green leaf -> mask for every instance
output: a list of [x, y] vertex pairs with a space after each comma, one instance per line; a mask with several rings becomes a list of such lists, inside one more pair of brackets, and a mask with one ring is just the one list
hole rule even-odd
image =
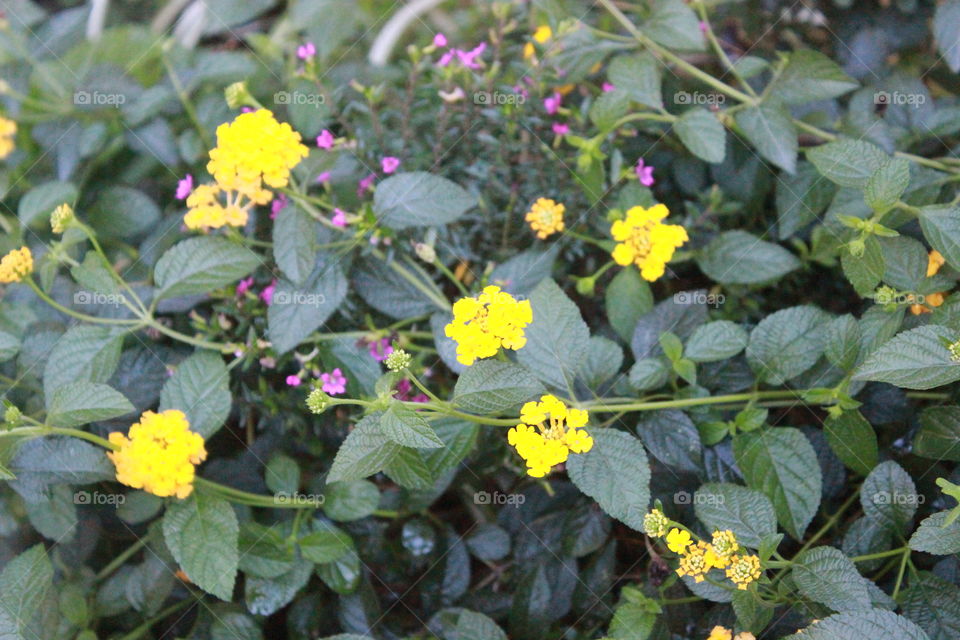
[[900, 465], [892, 461], [885, 461], [874, 468], [867, 477], [861, 488], [860, 499], [865, 515], [876, 523], [898, 534], [905, 532], [917, 510], [918, 505], [924, 498], [918, 494], [912, 478]]
[[933, 34], [937, 43], [938, 51], [949, 68], [955, 73], [960, 72], [960, 2], [956, 0], [948, 0], [937, 6], [933, 21]]
[[317, 254], [320, 250], [318, 238], [318, 222], [296, 204], [290, 203], [279, 211], [273, 225], [273, 254], [277, 265], [289, 281], [298, 284], [306, 280], [315, 267]]
[[920, 414], [920, 429], [914, 438], [912, 452], [918, 456], [940, 460], [960, 461], [960, 407], [952, 406], [929, 407]]
[[154, 277], [157, 287], [156, 299], [207, 293], [214, 289], [234, 283], [263, 263], [262, 259], [250, 249], [221, 237], [194, 237], [180, 242], [164, 253], [157, 262]]
[[860, 380], [885, 382], [907, 389], [926, 390], [960, 380], [960, 364], [953, 361], [944, 343], [950, 344], [955, 338], [954, 333], [947, 328], [934, 325], [926, 325], [901, 333], [874, 350], [856, 370], [853, 379]]
[[698, 429], [686, 414], [678, 410], [663, 410], [644, 413], [635, 430], [650, 454], [669, 467], [694, 474], [702, 471], [702, 445]]
[[490, 618], [483, 614], [467, 610], [462, 610], [459, 615], [453, 637], [459, 640], [507, 640], [507, 636], [501, 628]]
[[954, 584], [943, 579], [932, 573], [921, 571], [910, 583], [910, 587], [903, 592], [900, 601], [903, 615], [917, 624], [927, 633], [931, 640], [950, 640], [960, 637], [960, 589]]
[[57, 389], [49, 403], [47, 423], [59, 427], [73, 427], [120, 416], [135, 411], [134, 407], [124, 395], [105, 384], [80, 381], [63, 386]]
[[787, 64], [769, 89], [771, 94], [788, 104], [802, 104], [808, 102], [826, 100], [840, 96], [858, 87], [858, 83], [843, 72], [835, 62], [822, 53], [809, 49], [799, 49], [790, 53]]
[[118, 364], [124, 333], [104, 326], [86, 325], [79, 325], [71, 328], [58, 339], [48, 358], [44, 373], [44, 396], [51, 399], [56, 390], [63, 386], [78, 381], [88, 381], [98, 383], [106, 383], [113, 374]]
[[0, 576], [0, 637], [12, 640], [23, 640], [31, 636], [27, 634], [29, 625], [45, 601], [48, 593], [53, 585], [54, 570], [43, 544], [37, 544], [7, 562]]
[[369, 415], [360, 420], [341, 445], [335, 457], [328, 476], [328, 482], [335, 482], [361, 479], [379, 472], [399, 453], [401, 446], [386, 436], [379, 426], [381, 413], [377, 412]]
[[50, 181], [31, 188], [20, 200], [18, 207], [18, 216], [23, 226], [47, 226], [49, 222], [48, 218], [51, 212], [58, 206], [64, 203], [74, 205], [79, 195], [77, 188], [72, 182]]
[[738, 434], [734, 440], [734, 456], [748, 486], [765, 494], [772, 502], [779, 522], [791, 536], [798, 540], [802, 539], [804, 532], [818, 509], [821, 498], [821, 472], [814, 448], [800, 430], [790, 427], [778, 427]]
[[806, 150], [807, 159], [814, 164], [822, 175], [840, 186], [858, 188], [863, 188], [867, 182], [888, 159], [888, 155], [876, 145], [860, 140], [842, 139]]
[[590, 337], [587, 350], [587, 358], [582, 361], [578, 373], [578, 377], [587, 387], [594, 389], [599, 387], [619, 373], [623, 364], [624, 356], [622, 348], [612, 340], [602, 336], [595, 335]]
[[639, 391], [645, 391], [655, 389], [661, 387], [668, 381], [670, 372], [670, 365], [660, 358], [644, 358], [635, 362], [628, 374], [628, 381], [631, 387]]
[[777, 531], [777, 521], [773, 505], [766, 495], [756, 490], [728, 483], [706, 483], [697, 490], [693, 501], [697, 518], [710, 530], [731, 530], [741, 544], [755, 549], [759, 548], [763, 539]]
[[686, 357], [696, 362], [713, 362], [728, 359], [740, 353], [746, 346], [748, 342], [748, 334], [741, 326], [733, 322], [725, 320], [721, 320], [702, 325], [695, 330], [686, 343], [685, 352]]
[[764, 102], [759, 106], [749, 107], [738, 113], [734, 119], [746, 138], [757, 150], [763, 158], [791, 174], [795, 173], [797, 158], [797, 132], [789, 112], [780, 104]]
[[651, 54], [644, 52], [639, 54], [618, 56], [611, 61], [608, 70], [609, 81], [618, 89], [626, 94], [633, 101], [655, 109], [663, 109], [661, 90], [661, 65]]
[[379, 221], [386, 226], [398, 230], [411, 227], [444, 225], [455, 221], [478, 203], [476, 197], [448, 179], [425, 172], [409, 172], [391, 176], [378, 184], [374, 198], [373, 209]]
[[353, 548], [353, 542], [349, 535], [333, 526], [323, 529], [319, 529], [300, 538], [298, 542], [302, 556], [307, 560], [317, 564], [322, 564], [335, 561], [342, 557]]
[[379, 421], [380, 428], [387, 438], [403, 446], [415, 448], [434, 448], [443, 446], [442, 442], [431, 427], [417, 412], [398, 401], [393, 401], [382, 414]]
[[523, 366], [491, 359], [478, 361], [464, 371], [456, 382], [453, 400], [457, 407], [465, 411], [481, 415], [504, 412], [509, 410], [546, 392], [544, 386]]
[[338, 308], [346, 296], [348, 283], [341, 267], [331, 256], [322, 255], [317, 258], [316, 266], [304, 283], [298, 285], [282, 279], [276, 286], [268, 311], [268, 335], [275, 350], [281, 354], [293, 349], [324, 324]]
[[723, 284], [755, 284], [773, 281], [800, 267], [801, 263], [794, 255], [779, 245], [764, 241], [747, 232], [735, 230], [722, 233], [714, 238], [697, 258], [697, 262], [702, 271], [710, 278]]
[[761, 320], [751, 333], [746, 352], [747, 360], [759, 379], [773, 385], [778, 385], [798, 376], [814, 366], [821, 356], [824, 346], [824, 325], [830, 319], [823, 311], [811, 306], [798, 306], [779, 311]]
[[830, 320], [826, 328], [826, 341], [824, 353], [828, 361], [835, 366], [845, 371], [849, 371], [855, 364], [860, 353], [861, 334], [859, 325], [853, 315], [847, 314]]
[[764, 600], [751, 590], [743, 591], [738, 590], [732, 597], [732, 606], [736, 615], [738, 624], [754, 634], [760, 634], [767, 626], [773, 618], [775, 607]]
[[[255, 615], [270, 616], [289, 604], [294, 598], [307, 584], [313, 571], [313, 564], [306, 561], [297, 562], [288, 572], [274, 578], [264, 578], [252, 576], [247, 576], [245, 582], [245, 601], [250, 612]], [[334, 566], [336, 563], [320, 565], [321, 568]]]
[[183, 411], [187, 416], [191, 430], [199, 434], [206, 440], [216, 433], [223, 425], [230, 413], [232, 401], [229, 385], [229, 374], [220, 355], [211, 351], [198, 351], [177, 365], [171, 377], [165, 382], [161, 392], [159, 408], [161, 411], [171, 409]]
[[180, 566], [193, 583], [205, 591], [226, 601], [231, 601], [239, 562], [239, 527], [236, 515], [230, 503], [221, 498], [195, 491], [188, 498], [170, 503], [163, 517], [163, 532], [167, 546]]
[[650, 16], [641, 26], [642, 31], [654, 41], [669, 48], [687, 51], [705, 51], [705, 40], [699, 26], [699, 20], [693, 10], [681, 0], [654, 0]]
[[794, 560], [792, 575], [800, 592], [805, 596], [836, 611], [862, 610], [871, 608], [871, 598], [866, 579], [858, 572], [854, 563], [839, 550], [833, 547], [820, 546], [807, 550]]
[[703, 108], [695, 108], [684, 112], [674, 124], [674, 130], [686, 148], [697, 157], [709, 163], [719, 163], [724, 160], [726, 149], [726, 132], [724, 127], [715, 115]]
[[358, 520], [368, 516], [378, 507], [380, 500], [380, 492], [376, 485], [366, 480], [356, 480], [345, 482], [330, 482], [325, 486], [323, 508], [324, 512], [330, 519], [341, 522]]
[[777, 211], [778, 239], [783, 240], [791, 237], [815, 220], [819, 219], [836, 194], [837, 189], [836, 185], [822, 177], [810, 162], [800, 162], [795, 173], [778, 176], [775, 197]]
[[889, 611], [881, 609], [870, 609], [861, 611], [839, 613], [817, 621], [797, 633], [787, 636], [782, 640], [856, 640], [888, 638], [895, 638], [899, 640], [930, 640], [926, 633], [910, 621]]
[[910, 183], [910, 163], [902, 158], [887, 158], [868, 180], [864, 186], [864, 197], [866, 204], [877, 212], [886, 213], [895, 205]]
[[301, 479], [301, 474], [299, 466], [293, 458], [282, 453], [275, 453], [269, 460], [264, 469], [264, 480], [268, 489], [276, 495], [291, 496], [298, 491]]
[[265, 578], [275, 578], [287, 572], [293, 567], [295, 560], [293, 549], [287, 545], [287, 541], [279, 532], [280, 526], [267, 527], [251, 521], [242, 523], [239, 535], [239, 569], [249, 575]]
[[886, 271], [886, 267], [883, 253], [877, 238], [870, 235], [866, 240], [863, 256], [854, 256], [848, 251], [844, 251], [841, 257], [841, 264], [844, 274], [859, 295], [866, 297], [872, 294], [883, 277]]
[[605, 305], [609, 322], [623, 341], [630, 342], [639, 318], [652, 310], [654, 305], [653, 296], [649, 286], [642, 278], [638, 270], [634, 268], [626, 268], [620, 270], [607, 287], [605, 298]]
[[605, 512], [636, 530], [643, 531], [643, 517], [646, 513], [650, 497], [649, 485], [650, 471], [645, 451], [640, 441], [626, 433], [612, 429], [590, 429], [589, 433], [594, 438], [594, 445], [588, 453], [571, 455], [567, 462], [567, 467], [571, 480], [585, 494], [595, 499]]
[[872, 426], [857, 410], [845, 412], [836, 418], [828, 418], [824, 423], [824, 433], [831, 448], [840, 460], [853, 471], [865, 476], [877, 465], [879, 454], [876, 434]]
[[630, 108], [630, 97], [625, 91], [615, 88], [613, 90], [601, 93], [590, 107], [589, 115], [590, 119], [599, 130], [604, 131], [612, 129], [618, 120], [627, 114]]
[[98, 194], [97, 199], [89, 210], [87, 223], [96, 230], [100, 237], [129, 239], [144, 236], [156, 227], [161, 217], [160, 208], [148, 195], [134, 188], [119, 185], [108, 187]]
[[528, 369], [544, 383], [564, 390], [572, 384], [581, 362], [586, 356], [586, 350], [589, 338], [589, 330], [582, 318], [579, 310], [554, 281], [546, 279], [535, 288], [529, 298], [533, 312], [533, 321], [525, 330], [527, 344], [517, 352], [517, 360]]
[[115, 469], [101, 448], [77, 439], [62, 437], [48, 437], [21, 442], [9, 463], [10, 470], [17, 476], [16, 480], [10, 482], [11, 486], [28, 501], [38, 500], [51, 485], [64, 484], [75, 484], [80, 485], [114, 479]]
[[[359, 261], [359, 265], [352, 270], [352, 278], [354, 289], [372, 307], [394, 318], [403, 319], [435, 311], [439, 308], [449, 314], [449, 308], [442, 307], [421, 289], [431, 291], [442, 300], [443, 295], [434, 282], [420, 273], [413, 271], [412, 276], [419, 286], [415, 285], [403, 277], [387, 263], [372, 258]], [[402, 260], [394, 258], [398, 265], [405, 267], [408, 271], [412, 271], [409, 263], [401, 265]]]
[[933, 248], [940, 252], [949, 264], [956, 269], [960, 269], [960, 209], [951, 206], [937, 205], [920, 207], [919, 220], [924, 236]]
[[918, 528], [909, 539], [909, 547], [913, 550], [938, 555], [948, 555], [960, 553], [960, 520], [956, 520], [947, 524], [951, 511], [941, 511], [930, 516], [923, 520]]

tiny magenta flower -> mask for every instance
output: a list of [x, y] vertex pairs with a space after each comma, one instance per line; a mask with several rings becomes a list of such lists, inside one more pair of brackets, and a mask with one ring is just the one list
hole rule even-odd
[[370, 344], [369, 352], [372, 357], [379, 362], [384, 361], [389, 355], [393, 353], [393, 349], [389, 339], [385, 337]]
[[551, 96], [545, 98], [543, 103], [546, 110], [549, 115], [554, 115], [558, 112], [562, 102], [562, 95], [558, 92], [554, 92]]
[[336, 368], [330, 373], [325, 372], [320, 374], [320, 378], [322, 382], [322, 390], [331, 395], [335, 395], [345, 393], [347, 380], [340, 368]]
[[295, 387], [300, 385], [302, 381], [299, 376], [295, 375], [288, 375], [286, 378], [286, 383], [288, 386]]
[[616, 87], [615, 85], [609, 82], [604, 82], [602, 85], [602, 91], [604, 92], [608, 92], [612, 91], [617, 88]]
[[236, 293], [237, 297], [243, 297], [251, 288], [254, 283], [254, 279], [252, 276], [247, 278], [240, 281], [239, 282], [236, 287]]
[[175, 197], [180, 200], [185, 200], [190, 194], [193, 189], [193, 179], [191, 174], [186, 174], [182, 179], [178, 181]]
[[377, 177], [375, 173], [370, 173], [369, 175], [363, 178], [358, 182], [357, 195], [361, 196], [371, 188]]
[[335, 139], [332, 133], [328, 129], [324, 129], [316, 138], [316, 143], [319, 148], [327, 150], [332, 149], [335, 143]]
[[646, 187], [654, 186], [655, 181], [653, 176], [654, 166], [645, 166], [644, 160], [640, 157], [635, 168], [635, 172], [641, 184]]
[[331, 175], [331, 171], [325, 171], [316, 176], [315, 182], [320, 183], [326, 183], [330, 181]]
[[398, 158], [391, 156], [385, 156], [381, 161], [382, 170], [387, 174], [391, 174], [395, 172], [400, 165], [400, 161]]
[[555, 122], [552, 126], [552, 131], [557, 135], [566, 135], [570, 130], [568, 124], [564, 123]]
[[305, 44], [301, 45], [297, 48], [297, 57], [302, 60], [306, 60], [312, 58], [316, 55], [316, 50], [315, 45], [311, 42], [306, 42]]
[[437, 33], [433, 39], [433, 45], [439, 48], [447, 47], [447, 39], [443, 33]]
[[288, 199], [286, 194], [279, 194], [271, 203], [271, 219], [275, 219], [281, 210], [288, 205]]
[[272, 304], [273, 295], [278, 281], [274, 278], [268, 286], [263, 289], [259, 295], [260, 299], [268, 306]]
[[345, 212], [339, 208], [335, 208], [333, 217], [331, 219], [331, 223], [335, 226], [342, 228], [347, 227], [347, 221]]

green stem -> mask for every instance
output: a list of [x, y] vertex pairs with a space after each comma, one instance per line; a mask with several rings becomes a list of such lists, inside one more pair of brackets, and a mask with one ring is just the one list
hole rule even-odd
[[206, 149], [214, 148], [213, 142], [199, 118], [196, 110], [189, 95], [186, 91], [169, 60], [164, 50], [161, 55], [162, 60], [172, 84], [183, 107], [188, 116], [198, 133]]
[[909, 547], [905, 546], [896, 549], [864, 555], [857, 556], [850, 558], [854, 562], [863, 562], [876, 559], [880, 559], [903, 554], [910, 551]]
[[62, 313], [79, 320], [90, 323], [131, 327], [142, 324], [140, 320], [127, 319], [105, 318], [84, 314], [64, 306], [54, 300], [44, 292], [30, 276], [22, 280], [45, 302]]
[[638, 411], [648, 411], [664, 409], [746, 402], [767, 398], [771, 399], [794, 398], [801, 396], [806, 390], [780, 390], [778, 391], [763, 391], [696, 398], [689, 398], [649, 402], [628, 402], [620, 404], [607, 404], [603, 400], [589, 401], [580, 404], [581, 408], [600, 413], [607, 412]]
[[234, 350], [230, 345], [208, 341], [203, 339], [190, 336], [167, 327], [152, 317], [146, 322], [148, 326], [167, 336], [182, 342], [207, 349], [215, 350], [224, 353], [230, 353]]
[[439, 258], [435, 258], [434, 265], [455, 285], [463, 296], [468, 297], [470, 294], [464, 285], [455, 275]]
[[201, 600], [198, 598], [194, 599], [185, 599], [165, 609], [136, 628], [132, 631], [117, 640], [137, 640], [149, 632], [150, 628], [170, 615], [177, 612], [186, 607], [197, 603]]
[[117, 556], [94, 577], [95, 581], [99, 582], [105, 579], [118, 569], [150, 541], [151, 534], [149, 532], [136, 541], [125, 550]]
[[907, 564], [911, 554], [909, 548], [905, 548], [903, 554], [895, 584], [894, 589], [891, 597], [896, 601], [901, 587]]

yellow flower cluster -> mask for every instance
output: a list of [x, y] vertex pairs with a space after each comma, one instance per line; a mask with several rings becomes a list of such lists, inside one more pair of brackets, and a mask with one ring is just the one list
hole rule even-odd
[[755, 636], [749, 632], [741, 632], [734, 636], [732, 630], [719, 625], [712, 628], [710, 635], [707, 638], [707, 640], [756, 640]]
[[16, 122], [10, 119], [0, 116], [0, 160], [7, 157], [15, 150], [15, 143], [14, 139], [17, 131], [17, 126]]
[[[913, 315], [919, 315], [932, 312], [934, 308], [942, 306], [947, 292], [935, 292], [924, 296], [923, 304], [912, 304], [909, 309]], [[939, 251], [933, 250], [928, 253], [928, 263], [926, 276], [930, 277], [937, 274], [942, 266], [945, 264], [945, 259]]]
[[686, 231], [682, 226], [662, 224], [669, 212], [665, 205], [658, 204], [648, 209], [637, 206], [628, 210], [625, 219], [615, 221], [611, 227], [611, 234], [618, 243], [612, 252], [612, 256], [616, 263], [625, 267], [633, 262], [641, 271], [642, 278], [652, 282], [664, 275], [665, 266], [673, 256], [674, 252], [689, 239]]
[[9, 283], [18, 282], [33, 272], [33, 260], [31, 251], [28, 247], [24, 246], [19, 249], [12, 250], [3, 257], [0, 261], [0, 283]]
[[526, 300], [518, 301], [496, 286], [486, 286], [478, 298], [469, 297], [458, 300], [453, 306], [453, 321], [445, 326], [445, 335], [457, 342], [457, 361], [470, 367], [477, 359], [492, 357], [497, 353], [500, 347], [516, 350], [522, 348], [526, 343], [524, 329], [533, 320], [530, 302]]
[[107, 454], [116, 467], [117, 480], [123, 484], [162, 497], [176, 496], [181, 499], [191, 495], [195, 474], [195, 466], [206, 459], [207, 454], [202, 436], [191, 431], [189, 423], [184, 413], [177, 410], [169, 410], [158, 413], [147, 411], [143, 413], [139, 422], [132, 425], [127, 435], [115, 431], [109, 435], [109, 441], [120, 448]]
[[551, 199], [545, 198], [539, 198], [532, 206], [525, 218], [539, 239], [544, 239], [555, 233], [563, 231], [565, 227], [563, 217], [566, 208], [562, 203], [558, 203]]
[[703, 581], [706, 574], [713, 568], [726, 569], [726, 576], [741, 590], [746, 590], [749, 584], [759, 579], [762, 573], [761, 563], [758, 556], [740, 553], [742, 548], [731, 530], [714, 530], [710, 544], [702, 540], [694, 542], [689, 531], [676, 528], [667, 529], [668, 520], [658, 508], [647, 513], [644, 519], [644, 531], [652, 537], [664, 537], [669, 550], [680, 555], [679, 567], [676, 571], [679, 576], [688, 576], [698, 583]]
[[217, 130], [217, 146], [210, 151], [207, 169], [216, 183], [198, 186], [187, 199], [189, 210], [184, 220], [187, 227], [193, 229], [245, 225], [252, 206], [267, 204], [274, 197], [269, 188], [281, 188], [287, 186], [292, 168], [308, 155], [308, 148], [301, 143], [301, 136], [286, 123], [279, 123], [269, 110], [261, 109], [239, 115], [231, 122], [220, 125]]
[[[548, 25], [539, 25], [532, 35], [532, 39], [541, 45], [546, 43], [552, 37], [553, 33], [551, 27]], [[533, 43], [529, 42], [524, 45], [523, 53], [524, 59], [531, 59], [535, 54], [535, 48]]]
[[568, 407], [553, 395], [543, 395], [539, 402], [533, 401], [526, 403], [521, 410], [521, 423], [508, 431], [508, 443], [516, 448], [518, 454], [526, 461], [528, 474], [533, 477], [542, 477], [548, 474], [553, 466], [566, 462], [570, 452], [583, 454], [593, 447], [593, 439], [582, 429], [587, 423], [588, 415], [586, 411]]

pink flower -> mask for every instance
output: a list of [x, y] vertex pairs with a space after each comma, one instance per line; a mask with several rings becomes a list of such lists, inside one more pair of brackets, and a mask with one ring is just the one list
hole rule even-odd
[[260, 299], [268, 306], [272, 304], [273, 295], [277, 284], [277, 280], [275, 277], [268, 286], [263, 289], [259, 295]]
[[302, 60], [306, 60], [312, 58], [316, 55], [316, 48], [312, 42], [308, 42], [297, 47], [297, 57]]
[[446, 67], [450, 63], [457, 53], [457, 49], [450, 49], [445, 52], [437, 62], [437, 66], [442, 67]]
[[345, 393], [347, 380], [340, 368], [335, 368], [332, 372], [328, 373], [325, 372], [320, 374], [320, 378], [323, 383], [321, 388], [325, 392], [331, 395], [335, 395]]
[[556, 92], [544, 100], [544, 107], [549, 115], [555, 115], [558, 111], [562, 102], [562, 94]]
[[370, 344], [369, 352], [372, 357], [379, 362], [384, 361], [389, 355], [393, 353], [393, 347], [391, 346], [389, 338], [385, 337]]
[[332, 149], [335, 143], [335, 139], [332, 133], [328, 129], [324, 129], [321, 134], [317, 136], [316, 141], [317, 146], [322, 149], [328, 150]]
[[236, 297], [243, 297], [250, 289], [254, 283], [254, 279], [252, 276], [247, 278], [240, 281], [239, 282], [236, 287]]
[[635, 172], [641, 184], [646, 187], [652, 186], [655, 182], [653, 176], [654, 166], [645, 166], [642, 158], [639, 159], [635, 168]]
[[391, 156], [387, 156], [382, 158], [381, 163], [383, 172], [387, 174], [391, 174], [395, 172], [400, 165], [400, 161], [398, 158]]
[[331, 219], [331, 223], [335, 226], [342, 228], [347, 227], [347, 221], [345, 212], [338, 208], [335, 208], [333, 217]]
[[193, 179], [191, 174], [186, 174], [184, 178], [178, 181], [175, 197], [180, 200], [185, 200], [190, 194], [193, 188]]
[[702, 34], [706, 34], [708, 29], [708, 25], [705, 21], [700, 21], [698, 26]]
[[447, 39], [443, 33], [438, 33], [434, 36], [433, 43], [434, 46], [440, 48], [447, 46]]
[[243, 106], [242, 108], [241, 106], [241, 112], [244, 113], [253, 113], [254, 109], [251, 107], [247, 106]]
[[288, 386], [295, 387], [299, 386], [302, 382], [299, 376], [295, 375], [289, 375], [286, 379], [286, 383]]
[[357, 195], [361, 196], [371, 188], [377, 177], [375, 173], [372, 173], [365, 177], [361, 179], [358, 183]]
[[608, 92], [612, 91], [616, 88], [615, 85], [609, 82], [604, 82], [602, 85], [602, 91], [604, 92]]
[[552, 126], [553, 132], [557, 135], [566, 135], [569, 131], [569, 125], [563, 123], [555, 122]]
[[271, 205], [271, 213], [270, 218], [275, 219], [279, 213], [283, 208], [287, 206], [288, 202], [288, 198], [285, 194], [281, 194], [272, 200]]
[[316, 177], [315, 182], [324, 184], [329, 182], [331, 177], [331, 171], [326, 171], [321, 173]]
[[464, 67], [471, 69], [477, 69], [481, 68], [481, 64], [475, 60], [485, 51], [487, 45], [484, 41], [476, 47], [468, 52], [458, 50], [457, 56]]
[[396, 393], [394, 397], [398, 400], [422, 403], [429, 401], [429, 397], [422, 393], [411, 396], [410, 393], [412, 389], [411, 382], [407, 379], [401, 379], [395, 386]]

